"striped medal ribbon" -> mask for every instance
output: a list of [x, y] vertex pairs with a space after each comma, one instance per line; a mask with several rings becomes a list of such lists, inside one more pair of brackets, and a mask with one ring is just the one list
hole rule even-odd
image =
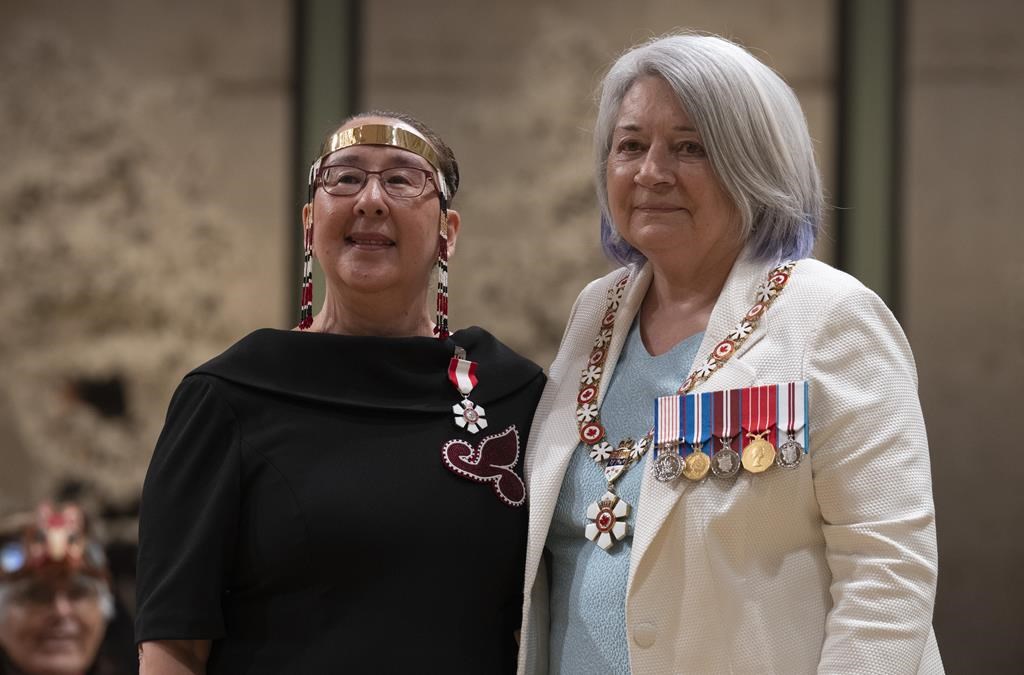
[[735, 389], [726, 391], [717, 391], [712, 393], [713, 401], [714, 437], [718, 439], [720, 446], [714, 452], [711, 459], [711, 472], [718, 477], [733, 477], [739, 472], [741, 465], [739, 453], [732, 448], [732, 440], [740, 433], [740, 390]]
[[682, 396], [672, 395], [657, 398], [655, 402], [655, 416], [653, 454], [653, 476], [662, 483], [672, 481], [682, 474], [684, 465], [680, 420]]
[[[807, 451], [807, 397], [808, 381], [778, 384], [778, 432], [777, 436], [778, 452], [776, 463], [783, 468], [797, 468]], [[803, 442], [798, 441], [798, 435]]]
[[689, 480], [697, 481], [706, 477], [709, 471], [711, 450], [705, 447], [712, 434], [712, 421], [713, 409], [711, 392], [688, 394], [683, 399], [683, 422], [684, 438], [689, 448], [689, 452], [686, 456], [682, 473]]
[[477, 372], [477, 363], [466, 358], [466, 352], [462, 347], [456, 346], [455, 355], [451, 358], [448, 370], [448, 379], [462, 396], [462, 401], [452, 406], [455, 424], [473, 435], [488, 426], [484, 407], [474, 404], [468, 397], [478, 383]]
[[772, 466], [776, 457], [776, 449], [767, 437], [776, 423], [777, 399], [777, 385], [764, 385], [742, 389], [741, 399], [741, 416], [743, 431], [741, 461], [743, 468], [752, 473], [761, 473]]

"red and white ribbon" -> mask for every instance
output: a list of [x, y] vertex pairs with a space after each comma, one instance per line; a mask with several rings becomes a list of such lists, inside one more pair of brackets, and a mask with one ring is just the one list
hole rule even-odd
[[455, 388], [465, 397], [469, 395], [478, 383], [476, 373], [478, 367], [476, 362], [453, 356], [448, 369], [448, 375], [449, 379]]
[[806, 403], [806, 385], [804, 381], [778, 385], [778, 429], [777, 436], [779, 445], [791, 436], [795, 436], [805, 426], [807, 414]]
[[739, 433], [740, 427], [739, 415], [741, 390], [736, 389], [732, 390], [713, 392], [713, 403], [714, 425], [713, 434], [726, 445], [731, 445], [731, 439]]
[[655, 459], [660, 450], [667, 448], [671, 444], [678, 445], [681, 437], [680, 414], [680, 396], [662, 396], [657, 399], [654, 453]]
[[740, 446], [744, 449], [751, 437], [767, 432], [776, 425], [777, 401], [777, 388], [774, 384], [743, 388], [741, 395], [741, 417], [743, 430], [748, 434], [745, 439], [741, 433]]

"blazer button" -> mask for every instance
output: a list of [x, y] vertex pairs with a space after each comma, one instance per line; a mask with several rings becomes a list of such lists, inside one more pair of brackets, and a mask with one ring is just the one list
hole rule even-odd
[[637, 623], [633, 630], [633, 639], [636, 645], [642, 648], [646, 648], [652, 646], [656, 640], [656, 629], [654, 625], [650, 623]]

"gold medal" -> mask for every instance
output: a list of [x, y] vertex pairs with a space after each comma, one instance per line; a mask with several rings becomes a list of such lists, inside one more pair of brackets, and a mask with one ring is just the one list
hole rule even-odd
[[747, 433], [753, 440], [743, 448], [741, 461], [744, 469], [752, 473], [760, 473], [771, 467], [775, 460], [776, 452], [775, 448], [770, 441], [764, 438], [768, 431], [759, 434]]
[[703, 479], [708, 473], [710, 469], [710, 458], [702, 451], [699, 445], [686, 457], [682, 473], [687, 479], [695, 481]]

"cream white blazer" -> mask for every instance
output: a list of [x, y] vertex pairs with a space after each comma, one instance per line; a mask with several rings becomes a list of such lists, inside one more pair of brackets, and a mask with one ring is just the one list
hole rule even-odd
[[[809, 454], [796, 469], [772, 468], [758, 476], [743, 472], [733, 480], [657, 482], [646, 470], [632, 521], [634, 530], [626, 598], [627, 634], [631, 672], [638, 675], [689, 673], [942, 673], [943, 669], [931, 625], [938, 568], [928, 446], [918, 398], [915, 363], [902, 330], [882, 301], [853, 277], [808, 258], [798, 263], [788, 284], [735, 355], [695, 391], [709, 391], [808, 379]], [[616, 321], [603, 382], [609, 382], [630, 327], [652, 278], [650, 266], [623, 268], [589, 284], [577, 299], [535, 418], [525, 459], [530, 513], [519, 673], [548, 672], [548, 594], [544, 545], [566, 466], [579, 441], [575, 413], [579, 379], [605, 310], [607, 290], [627, 271], [632, 277]], [[744, 316], [771, 266], [741, 259], [734, 265], [710, 318], [697, 359], [701, 362]]]

